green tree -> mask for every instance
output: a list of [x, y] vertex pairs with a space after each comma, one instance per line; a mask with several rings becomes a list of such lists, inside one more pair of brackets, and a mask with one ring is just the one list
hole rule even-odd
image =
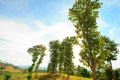
[[[117, 60], [117, 55], [119, 52], [117, 48], [118, 44], [117, 44], [113, 41], [109, 39], [109, 38], [105, 36], [101, 36], [103, 41], [102, 44], [102, 45], [100, 50], [102, 51], [100, 51], [102, 55], [101, 57], [103, 58], [100, 58], [100, 56], [96, 58], [99, 58], [96, 60], [101, 59], [103, 59], [105, 64], [102, 64], [99, 68], [100, 70], [99, 71], [103, 70], [101, 71], [104, 71], [100, 73], [105, 74], [105, 78], [109, 80], [111, 77], [112, 77], [116, 80], [115, 77], [114, 70], [113, 72], [112, 65], [112, 60]], [[103, 75], [101, 75], [102, 79], [103, 77]], [[97, 75], [101, 76], [99, 74]], [[112, 75], [111, 74], [112, 72]], [[100, 77], [99, 78], [100, 80]]]
[[49, 63], [47, 67], [47, 73], [50, 73], [51, 71], [51, 63]]
[[28, 51], [30, 55], [31, 53], [32, 57], [32, 63], [33, 61], [32, 65], [28, 68], [28, 80], [31, 80], [32, 78], [32, 73], [36, 62], [38, 57], [38, 53], [36, 52], [34, 46], [33, 48], [29, 48]]
[[115, 80], [119, 80], [119, 73], [118, 69], [115, 69], [114, 72], [115, 76]]
[[82, 49], [80, 53], [81, 58], [81, 62], [86, 65], [90, 67], [92, 71], [93, 77], [94, 80], [97, 80], [96, 69], [98, 67], [103, 63], [104, 63], [105, 58], [109, 56], [106, 53], [107, 50], [104, 50], [105, 45], [104, 44], [105, 42], [103, 36], [102, 37], [98, 31], [97, 30], [97, 26], [98, 28], [96, 21], [97, 16], [98, 18], [98, 8], [102, 7], [101, 6], [101, 2], [100, 4], [99, 0], [76, 0], [74, 5], [73, 6], [69, 11], [69, 16], [70, 16], [69, 18], [73, 23], [76, 29], [76, 32], [78, 36], [78, 38], [81, 38], [82, 42]]
[[113, 78], [112, 73], [112, 72], [110, 68], [109, 67], [105, 69], [105, 75], [107, 80], [112, 80], [112, 76]]
[[[78, 36], [78, 38], [81, 38], [82, 42], [82, 46], [81, 46], [82, 48], [80, 54], [81, 58], [81, 62], [86, 65], [90, 67], [92, 71], [93, 76], [93, 80], [97, 80], [96, 69], [98, 61], [99, 63], [100, 61], [101, 60], [97, 58], [99, 54], [100, 55], [101, 52], [99, 53], [100, 49], [99, 49], [101, 44], [100, 44], [102, 40], [101, 39], [100, 33], [97, 30], [97, 26], [98, 28], [96, 21], [97, 16], [98, 18], [98, 11], [97, 9], [101, 7], [101, 2], [100, 4], [99, 0], [76, 0], [72, 8], [70, 9], [69, 10], [69, 18], [73, 23], [76, 29], [76, 32]], [[101, 61], [103, 62], [102, 59]]]
[[105, 50], [106, 50], [106, 54], [109, 56], [106, 57], [107, 65], [111, 71], [114, 79], [115, 80], [116, 80], [115, 76], [116, 77], [112, 67], [112, 60], [117, 60], [117, 55], [119, 52], [118, 48], [117, 50], [118, 45], [119, 44], [117, 44], [113, 41], [108, 38], [109, 37], [104, 37], [105, 43], [104, 51]]
[[90, 77], [90, 73], [89, 72], [86, 68], [82, 67], [81, 68], [78, 64], [77, 71], [77, 76], [81, 77], [79, 76], [86, 77]]
[[60, 51], [59, 50], [60, 42], [57, 40], [53, 41], [50, 41], [49, 44], [50, 50], [49, 48], [50, 54], [50, 61], [49, 66], [50, 70], [49, 68], [50, 71], [50, 75], [52, 73], [53, 74], [57, 72], [58, 63], [58, 59]]
[[76, 75], [79, 77], [81, 76], [81, 71], [80, 70], [81, 68], [79, 64], [77, 67], [77, 71], [76, 69], [77, 73]]
[[63, 46], [61, 42], [59, 48], [60, 53], [59, 51], [58, 64], [59, 74], [63, 73], [64, 71], [63, 72], [64, 68], [64, 65], [65, 55], [63, 51]]
[[39, 53], [38, 62], [37, 61], [35, 69], [36, 75], [35, 75], [37, 78], [38, 69], [39, 71], [39, 66], [42, 62], [43, 58], [45, 55], [45, 53], [46, 47], [42, 45], [36, 45], [38, 46], [34, 46], [36, 47], [36, 51]]
[[[32, 78], [32, 72], [35, 67], [36, 77], [37, 75], [38, 70], [40, 63], [41, 63], [43, 58], [45, 54], [46, 47], [41, 44], [39, 45], [33, 46], [33, 47], [28, 49], [29, 54], [33, 55], [32, 56], [32, 63], [33, 61], [32, 65], [28, 68], [28, 79], [31, 80]], [[38, 61], [38, 62], [37, 63], [37, 61]]]
[[70, 74], [73, 73], [74, 69], [73, 71], [74, 67], [73, 58], [74, 58], [73, 51], [73, 44], [76, 44], [77, 42], [77, 41], [76, 37], [67, 37], [62, 41], [61, 45], [62, 44], [64, 56], [64, 70], [67, 75], [67, 79], [69, 79]]

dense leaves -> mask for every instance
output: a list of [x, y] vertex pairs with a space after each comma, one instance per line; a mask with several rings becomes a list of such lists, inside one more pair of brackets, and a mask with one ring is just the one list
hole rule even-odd
[[51, 71], [49, 72], [53, 74], [57, 72], [58, 61], [60, 50], [59, 52], [60, 42], [57, 40], [56, 40], [54, 41], [49, 42], [49, 45], [50, 49], [49, 50], [51, 54], [50, 55], [50, 62], [48, 66], [49, 70], [48, 68], [48, 71]]
[[72, 72], [74, 68], [73, 57], [74, 59], [73, 52], [73, 45], [74, 39], [73, 41], [72, 37], [66, 37], [62, 42], [63, 52], [65, 57], [64, 60], [64, 70], [65, 72], [68, 76], [69, 79], [69, 76]]
[[[111, 60], [116, 59], [116, 53], [118, 53], [117, 48], [117, 46], [114, 41], [109, 40], [107, 37], [101, 35], [99, 31], [97, 30], [98, 26], [97, 25], [96, 20], [98, 16], [98, 10], [101, 6], [102, 3], [99, 2], [99, 0], [76, 0], [72, 8], [69, 9], [69, 19], [73, 22], [75, 29], [76, 27], [76, 31], [78, 38], [80, 38], [82, 42], [81, 47], [80, 57], [81, 57], [80, 61], [85, 65], [91, 68], [93, 75], [93, 79], [96, 80], [97, 80], [96, 69], [97, 68], [105, 63], [106, 59], [108, 61], [106, 62], [111, 62]], [[111, 47], [113, 46], [114, 48]]]

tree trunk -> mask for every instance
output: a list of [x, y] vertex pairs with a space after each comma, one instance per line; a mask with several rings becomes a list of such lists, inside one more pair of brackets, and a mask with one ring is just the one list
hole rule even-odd
[[39, 67], [37, 63], [35, 70], [35, 77], [36, 79], [38, 75], [38, 71]]
[[38, 60], [37, 64], [35, 68], [35, 72], [36, 72], [35, 78], [37, 78], [38, 74], [39, 66], [42, 61], [42, 59], [43, 55], [39, 58], [39, 62]]
[[38, 76], [38, 72], [35, 72], [35, 78], [39, 77]]
[[93, 80], [97, 80], [97, 76], [95, 66], [96, 65], [92, 64], [91, 67], [93, 78]]
[[69, 75], [70, 77], [69, 73], [67, 76], [67, 80], [69, 80]]

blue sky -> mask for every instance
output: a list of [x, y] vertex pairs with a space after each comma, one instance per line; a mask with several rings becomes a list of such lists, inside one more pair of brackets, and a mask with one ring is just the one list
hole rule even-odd
[[[72, 24], [68, 19], [67, 13], [69, 8], [73, 6], [74, 0], [0, 0], [0, 59], [12, 63], [16, 65], [27, 65], [31, 64], [31, 56], [27, 53], [27, 49], [32, 46], [38, 44], [44, 44], [48, 49], [48, 45], [49, 41], [58, 39], [61, 40], [67, 36], [69, 36], [76, 35], [74, 31], [74, 28]], [[120, 22], [119, 24], [120, 18], [120, 1], [118, 0], [108, 1], [110, 0], [99, 0], [103, 3], [102, 8], [99, 9], [100, 13], [99, 12], [99, 17], [97, 20], [98, 26], [99, 26], [98, 30], [100, 31], [102, 35], [105, 35], [109, 37], [113, 40], [115, 40], [115, 42], [120, 44], [120, 35], [119, 37], [120, 31]], [[76, 46], [74, 48], [75, 55], [73, 56], [77, 57], [74, 59], [75, 65], [76, 65], [80, 64], [78, 60], [79, 58], [78, 53], [79, 55], [79, 48], [80, 47]], [[49, 60], [49, 51], [46, 51], [46, 55], [41, 66], [47, 66], [47, 64]], [[118, 65], [120, 61], [120, 54], [117, 61], [113, 62], [115, 68], [118, 67], [120, 67], [120, 65]], [[120, 47], [117, 48], [120, 50]]]

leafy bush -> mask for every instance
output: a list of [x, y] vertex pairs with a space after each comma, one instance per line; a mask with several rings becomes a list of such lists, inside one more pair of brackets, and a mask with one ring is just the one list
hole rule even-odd
[[3, 80], [10, 80], [11, 77], [10, 74], [6, 74], [5, 77], [5, 79]]
[[77, 76], [80, 76], [89, 78], [90, 77], [90, 73], [86, 68], [78, 66], [77, 69]]

